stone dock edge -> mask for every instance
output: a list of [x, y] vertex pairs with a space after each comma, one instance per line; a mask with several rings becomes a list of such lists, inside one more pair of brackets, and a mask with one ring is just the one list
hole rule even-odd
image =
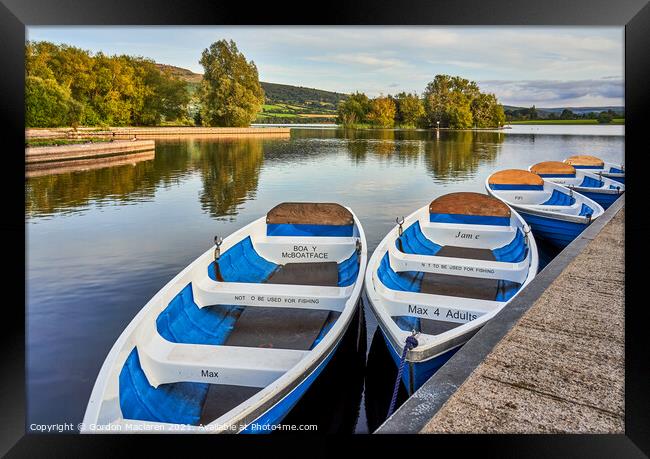
[[468, 379], [473, 372], [482, 364], [500, 341], [509, 333], [522, 317], [537, 301], [558, 277], [618, 213], [624, 207], [625, 199], [624, 194], [578, 237], [555, 257], [515, 299], [505, 307], [478, 332], [443, 366], [375, 431], [375, 433], [420, 433], [445, 404]]

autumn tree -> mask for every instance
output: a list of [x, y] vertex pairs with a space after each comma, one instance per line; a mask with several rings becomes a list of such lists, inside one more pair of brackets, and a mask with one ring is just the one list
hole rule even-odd
[[403, 127], [415, 127], [419, 125], [425, 113], [422, 101], [417, 94], [414, 94], [402, 92], [395, 97], [397, 107], [396, 122]]
[[[187, 106], [189, 98], [185, 82], [159, 69], [155, 62], [140, 57], [124, 56], [109, 56], [100, 52], [94, 55], [87, 51], [67, 45], [57, 45], [47, 42], [26, 42], [25, 49], [26, 93], [26, 120], [29, 126], [70, 125], [80, 124], [89, 126], [106, 125], [157, 125], [164, 121], [184, 122], [187, 117]], [[59, 110], [49, 122], [42, 115], [56, 105], [60, 107], [64, 98], [69, 110]], [[38, 97], [46, 97], [40, 103]], [[42, 102], [43, 108], [38, 107]]]
[[505, 122], [505, 115], [501, 106], [494, 95], [481, 93], [476, 83], [457, 76], [441, 75], [436, 75], [433, 81], [428, 84], [424, 93], [424, 105], [427, 122], [431, 126], [437, 126], [439, 121], [440, 126], [458, 129], [466, 129], [474, 126], [481, 127], [497, 127]]
[[374, 99], [370, 103], [370, 108], [367, 117], [369, 122], [376, 126], [383, 127], [391, 127], [395, 124], [396, 105], [392, 98], [380, 96]]
[[68, 89], [61, 86], [52, 78], [45, 79], [35, 76], [27, 76], [25, 84], [25, 123], [26, 127], [60, 127], [78, 124], [82, 113], [82, 109], [79, 103], [73, 100]]
[[505, 116], [502, 105], [499, 104], [494, 94], [489, 94], [479, 93], [473, 100], [470, 107], [472, 114], [474, 126], [478, 128], [483, 128], [498, 127], [505, 124]]
[[201, 118], [203, 123], [212, 126], [248, 126], [257, 116], [260, 111], [264, 101], [264, 92], [259, 82], [257, 67], [253, 61], [247, 61], [245, 57], [238, 49], [234, 41], [219, 40], [203, 51], [200, 62], [204, 69], [204, 74], [200, 92], [201, 102]]
[[370, 110], [370, 100], [364, 93], [356, 92], [344, 100], [339, 103], [337, 111], [337, 123], [347, 126], [351, 126], [357, 124], [367, 121], [366, 118]]

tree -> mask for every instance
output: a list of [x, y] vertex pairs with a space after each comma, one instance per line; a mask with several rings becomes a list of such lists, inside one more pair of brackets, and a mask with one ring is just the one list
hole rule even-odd
[[569, 120], [576, 119], [576, 117], [575, 113], [570, 110], [565, 108], [566, 109], [563, 109], [560, 115], [560, 119], [565, 120]]
[[337, 111], [337, 123], [347, 126], [351, 126], [356, 124], [365, 122], [370, 109], [370, 100], [364, 93], [356, 92], [348, 97], [347, 99], [340, 102], [339, 103]]
[[200, 62], [204, 69], [204, 74], [200, 92], [201, 96], [201, 116], [203, 123], [212, 126], [248, 126], [257, 116], [260, 111], [264, 101], [264, 92], [259, 82], [257, 69], [253, 61], [247, 61], [245, 57], [238, 49], [234, 41], [221, 40], [214, 43], [208, 48], [203, 51]]
[[[27, 42], [25, 46], [25, 68], [27, 77], [37, 77], [44, 81], [51, 80], [71, 98], [68, 123], [91, 125], [156, 125], [164, 121], [179, 120], [184, 121], [187, 116], [187, 108], [189, 93], [185, 82], [173, 76], [169, 70], [161, 71], [154, 61], [140, 57], [126, 56], [108, 56], [100, 52], [94, 55], [87, 51], [63, 44], [57, 45], [47, 42]], [[32, 86], [38, 83], [31, 81]]]
[[59, 127], [78, 123], [81, 113], [79, 104], [71, 98], [69, 90], [60, 86], [54, 79], [45, 79], [34, 76], [27, 76], [25, 84], [25, 121], [26, 127]]
[[530, 120], [533, 120], [538, 119], [538, 112], [534, 104], [528, 111], [528, 116]]
[[498, 127], [505, 124], [505, 114], [502, 106], [498, 102], [494, 94], [489, 94], [479, 93], [471, 102], [471, 108], [474, 125], [479, 128], [483, 128]]
[[613, 117], [612, 113], [603, 111], [599, 114], [597, 119], [599, 124], [606, 124], [610, 123], [613, 119]]
[[426, 117], [428, 122], [431, 126], [435, 126], [439, 123], [444, 127], [448, 127], [450, 118], [449, 114], [450, 98], [452, 87], [451, 77], [447, 75], [436, 75], [433, 81], [428, 84], [424, 92], [424, 105]]
[[428, 84], [424, 93], [424, 105], [426, 117], [430, 126], [437, 126], [439, 122], [442, 127], [448, 127], [458, 129], [471, 128], [474, 122], [471, 107], [472, 102], [481, 94], [477, 84], [461, 77], [445, 75], [436, 75], [433, 81]]
[[457, 91], [451, 93], [449, 99], [450, 105], [448, 109], [448, 115], [449, 127], [456, 129], [470, 129], [473, 125], [473, 117], [471, 109], [471, 99], [466, 95]]
[[416, 127], [421, 123], [425, 113], [422, 101], [417, 94], [408, 94], [403, 92], [398, 94], [395, 99], [397, 103], [397, 110], [396, 121], [403, 127]]
[[370, 109], [367, 116], [368, 121], [377, 126], [382, 127], [391, 127], [394, 125], [396, 112], [396, 103], [389, 97], [380, 96], [372, 100], [370, 104]]

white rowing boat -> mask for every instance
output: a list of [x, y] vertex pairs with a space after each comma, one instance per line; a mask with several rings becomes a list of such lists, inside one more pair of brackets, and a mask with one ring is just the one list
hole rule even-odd
[[544, 180], [562, 185], [587, 197], [598, 203], [605, 209], [612, 205], [620, 196], [625, 190], [625, 184], [606, 177], [601, 173], [595, 173], [588, 170], [576, 168], [568, 163], [555, 161], [546, 161], [531, 165], [528, 170], [542, 177]]
[[586, 170], [619, 182], [625, 184], [625, 169], [623, 164], [621, 164], [606, 162], [597, 157], [588, 155], [575, 155], [566, 158], [564, 162], [571, 165], [577, 169]]
[[266, 215], [235, 232], [201, 255], [163, 287], [138, 313], [116, 341], [100, 370], [85, 413], [82, 432], [260, 432], [283, 419], [321, 372], [335, 352], [357, 308], [367, 260], [365, 235], [359, 221], [349, 208], [330, 203], [284, 203], [275, 207]]
[[547, 181], [538, 175], [529, 171], [516, 169], [508, 169], [493, 173], [486, 179], [485, 186], [489, 194], [502, 200], [518, 212], [521, 216], [531, 227], [536, 236], [540, 236], [559, 247], [564, 248], [571, 242], [590, 224], [604, 212], [603, 208], [598, 203], [579, 193], [575, 193], [571, 190], [561, 185]]
[[390, 231], [377, 247], [369, 261], [364, 290], [367, 302], [377, 317], [380, 328], [393, 358], [398, 366], [408, 337], [416, 333], [418, 344], [405, 355], [408, 366], [401, 375], [408, 393], [414, 392], [472, 336], [510, 301], [535, 277], [538, 266], [538, 255], [535, 240], [524, 220], [514, 211], [498, 199], [478, 193], [452, 193], [438, 198], [410, 215]]

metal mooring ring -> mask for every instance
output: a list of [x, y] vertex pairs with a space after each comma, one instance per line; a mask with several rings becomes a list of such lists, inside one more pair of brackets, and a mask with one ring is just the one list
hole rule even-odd
[[223, 242], [223, 238], [219, 236], [215, 236], [214, 238], [215, 250], [214, 255], [214, 259], [215, 261], [219, 259], [220, 255], [220, 246]]
[[401, 222], [399, 217], [396, 218], [396, 222], [399, 226], [398, 231], [399, 236], [402, 236], [403, 232], [403, 228], [402, 226], [405, 220], [405, 218], [403, 217], [401, 217]]

